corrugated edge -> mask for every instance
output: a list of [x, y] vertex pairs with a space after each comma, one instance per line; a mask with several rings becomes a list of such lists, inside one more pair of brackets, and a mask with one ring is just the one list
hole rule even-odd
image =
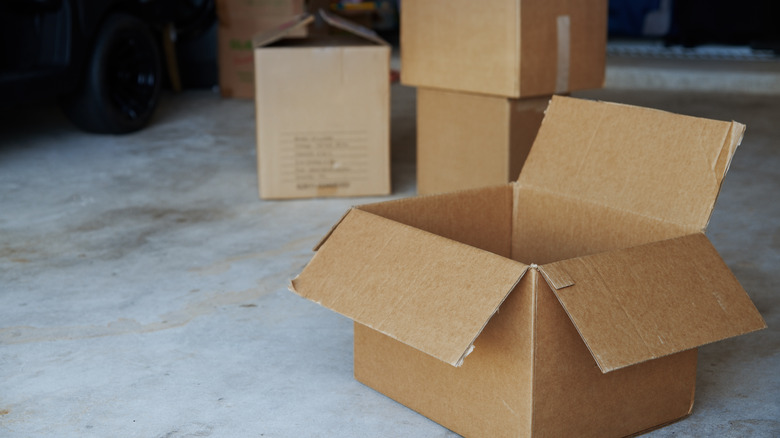
[[[412, 346], [397, 338], [391, 333], [383, 331], [364, 323], [360, 323], [367, 327], [426, 354], [452, 366], [459, 367], [463, 364], [465, 358], [473, 352], [475, 342], [478, 338], [494, 315], [499, 311], [502, 304], [506, 301], [507, 297], [511, 294], [528, 271], [529, 266], [521, 262], [513, 261], [524, 267], [524, 269], [506, 292], [501, 300], [496, 307], [486, 319], [457, 361], [453, 363], [443, 360], [424, 351], [416, 347]], [[341, 218], [321, 240], [313, 249], [317, 251], [333, 233], [335, 230], [353, 210], [359, 210], [361, 206], [356, 206], [349, 209]], [[322, 303], [300, 294], [295, 287], [295, 282], [300, 275], [296, 275], [293, 279], [288, 280], [288, 284], [287, 289], [293, 293], [317, 304], [322, 305]], [[328, 309], [338, 314], [351, 319], [350, 317], [332, 309]], [[398, 223], [400, 225], [405, 227], [416, 228], [409, 225]], [[403, 199], [391, 201], [383, 201], [386, 202], [403, 201]], [[364, 212], [367, 214], [374, 215], [374, 213]], [[452, 240], [444, 237], [439, 236], [443, 239]], [[421, 230], [419, 230], [431, 234], [436, 234]], [[315, 253], [314, 258], [319, 255]]]
[[[512, 286], [507, 292], [504, 297], [484, 323], [471, 341], [466, 349], [455, 363], [443, 361], [441, 361], [457, 368], [461, 366], [466, 358], [473, 352], [475, 348], [474, 344], [489, 322], [492, 318], [499, 310], [502, 304], [506, 301], [507, 297], [511, 294], [528, 271], [530, 267], [526, 267]], [[367, 324], [359, 323], [367, 327], [419, 351], [427, 355], [428, 353], [408, 344], [403, 341], [398, 339], [392, 334], [377, 329]], [[299, 277], [298, 276], [288, 281], [288, 290], [293, 293], [302, 297], [295, 287], [295, 280]], [[307, 297], [306, 299], [320, 305], [322, 304]], [[333, 311], [348, 318], [349, 317], [339, 312]], [[431, 356], [439, 360], [441, 359]]]
[[517, 11], [515, 15], [517, 21], [515, 27], [515, 42], [516, 46], [513, 55], [516, 61], [514, 65], [515, 70], [514, 74], [513, 95], [510, 97], [519, 98], [521, 94], [522, 80], [521, 78], [522, 74], [522, 58], [521, 54], [522, 42], [522, 34], [521, 30], [522, 26], [522, 0], [516, 0], [515, 5]]
[[[740, 123], [732, 120], [731, 126], [726, 136], [726, 139], [719, 155], [714, 165], [713, 171], [715, 174], [715, 178], [719, 178], [716, 197], [710, 210], [710, 214], [704, 226], [701, 230], [703, 233], [707, 228], [714, 212], [714, 207], [720, 194], [725, 177], [728, 172], [736, 150], [740, 146], [746, 131], [746, 125]], [[720, 176], [718, 173], [721, 166]]]
[[319, 9], [319, 14], [325, 22], [332, 26], [375, 43], [382, 46], [390, 46], [390, 44], [380, 37], [377, 33], [370, 29], [325, 11], [324, 9]]
[[[559, 280], [562, 284], [571, 283], [556, 289], [553, 283], [536, 264], [532, 264], [528, 267], [534, 267], [540, 272], [547, 283], [551, 288], [556, 298], [577, 331], [584, 344], [585, 344], [597, 365], [603, 374], [618, 370], [657, 359], [693, 349], [697, 349], [703, 346], [762, 330], [768, 327], [766, 322], [760, 314], [763, 323], [763, 327], [754, 329], [718, 340], [704, 343], [696, 346], [665, 354], [657, 355], [641, 361], [626, 365], [607, 368], [603, 367], [595, 352], [594, 352], [578, 326], [574, 321], [569, 311], [558, 296], [557, 291], [564, 288], [575, 284], [573, 280], [568, 275], [562, 267], [556, 267], [556, 274], [560, 273], [564, 273]], [[559, 262], [556, 262], [545, 265], [549, 271], [550, 266], [557, 264]], [[657, 243], [662, 241], [658, 241], [645, 244], [649, 245]], [[586, 258], [590, 256], [576, 257], [574, 259]], [[728, 269], [732, 276], [734, 274]], [[672, 240], [677, 238], [665, 239]], [[565, 280], [568, 276], [568, 282]], [[705, 233], [701, 232], [702, 236]]]
[[[714, 207], [734, 155], [744, 136], [746, 125], [734, 121], [728, 122], [696, 116], [681, 114], [665, 110], [622, 103], [590, 99], [575, 98], [568, 95], [553, 94], [551, 97], [539, 130], [548, 122], [548, 114], [554, 101], [569, 100], [578, 100], [587, 101], [619, 107], [637, 109], [693, 119], [700, 119], [713, 122], [732, 123], [726, 134], [722, 148], [713, 166], [713, 173], [717, 175], [719, 167], [723, 167], [721, 174], [716, 176], [717, 192], [714, 200], [710, 208], [710, 213], [703, 229], [699, 225], [676, 222], [646, 214], [623, 209], [607, 204], [591, 200], [586, 202], [616, 210], [633, 214], [650, 219], [678, 226], [690, 232], [696, 231], [703, 232], [707, 227], [714, 211]], [[545, 187], [534, 184], [533, 181], [521, 181], [524, 175], [522, 171], [514, 182], [521, 187], [549, 193], [571, 199], [575, 197], [555, 191], [546, 190]], [[537, 142], [538, 136], [532, 145], [528, 159], [533, 155]]]
[[532, 307], [533, 305], [531, 322], [532, 346], [532, 359], [531, 382], [530, 392], [531, 394], [531, 400], [530, 407], [531, 411], [529, 415], [529, 428], [527, 436], [531, 436], [534, 430], [535, 417], [534, 413], [537, 412], [536, 405], [538, 398], [534, 396], [536, 388], [536, 370], [538, 365], [537, 360], [537, 333], [538, 309], [538, 296], [539, 292], [538, 281], [538, 276], [534, 276], [532, 286], [533, 290], [532, 295]]
[[471, 341], [468, 348], [464, 352], [455, 364], [449, 364], [459, 368], [463, 363], [466, 357], [471, 354], [474, 349], [474, 343], [482, 332], [483, 332], [488, 323], [492, 318], [499, 310], [501, 306], [506, 300], [508, 296], [512, 293], [519, 283], [529, 270], [530, 266], [526, 266], [523, 271], [514, 283], [501, 301], [496, 307], [495, 309], [487, 319]]
[[269, 45], [283, 38], [293, 30], [306, 26], [314, 21], [314, 17], [310, 13], [305, 13], [297, 16], [291, 20], [284, 23], [271, 30], [255, 35], [252, 39], [253, 47], [257, 48]]
[[552, 263], [542, 266], [538, 266], [532, 263], [531, 267], [536, 268], [548, 284], [553, 290], [559, 290], [568, 287], [573, 286], [575, 283], [568, 273], [563, 267], [556, 263]]
[[312, 250], [316, 252], [325, 242], [332, 234], [335, 230], [343, 221], [350, 212], [357, 207], [352, 207], [344, 213], [341, 217], [331, 228], [320, 240], [313, 248]]
[[[615, 370], [614, 368], [606, 369], [602, 366], [598, 356], [591, 347], [587, 339], [583, 334], [578, 325], [574, 323], [574, 320], [568, 309], [564, 305], [557, 293], [558, 290], [547, 276], [542, 273], [542, 276], [553, 292], [553, 294], [561, 307], [562, 307], [567, 316], [577, 332], [580, 338], [586, 346], [591, 356], [598, 367], [602, 374]], [[570, 286], [574, 284], [572, 280]], [[568, 273], [566, 275], [568, 278]]]

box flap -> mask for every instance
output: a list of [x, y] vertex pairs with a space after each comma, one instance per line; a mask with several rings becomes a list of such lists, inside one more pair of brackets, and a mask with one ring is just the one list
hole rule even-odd
[[695, 234], [627, 249], [567, 260], [542, 266], [540, 270], [565, 309], [602, 371], [606, 372], [767, 327], [746, 293], [703, 233]]
[[328, 25], [332, 26], [383, 46], [390, 46], [387, 42], [380, 37], [377, 33], [370, 29], [347, 20], [339, 16], [327, 12], [323, 9], [319, 9], [319, 14]]
[[254, 36], [252, 40], [253, 47], [260, 47], [269, 45], [284, 38], [294, 31], [294, 30], [302, 28], [313, 22], [314, 19], [312, 15], [308, 13], [304, 13], [297, 16], [293, 19], [282, 24], [272, 29]]
[[292, 281], [291, 290], [296, 293], [452, 365], [459, 366], [473, 348], [473, 343], [486, 324], [526, 271], [527, 265], [357, 209], [352, 209], [332, 232], [300, 275]]
[[673, 223], [698, 231], [705, 229], [733, 154], [744, 133], [744, 126], [734, 122], [723, 122], [673, 114], [661, 111], [624, 105], [553, 96], [533, 146], [518, 180], [520, 184], [551, 192]]

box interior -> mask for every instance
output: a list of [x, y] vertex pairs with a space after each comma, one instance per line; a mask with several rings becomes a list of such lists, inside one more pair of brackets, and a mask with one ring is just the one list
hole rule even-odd
[[514, 184], [514, 197], [511, 258], [526, 264], [545, 264], [606, 251], [616, 250], [681, 236], [698, 231], [694, 229], [625, 211], [587, 202], [576, 198], [545, 192], [518, 184]]
[[358, 36], [347, 34], [341, 34], [337, 35], [320, 35], [303, 38], [285, 38], [265, 46], [267, 48], [282, 47], [286, 48], [303, 47], [359, 46], [376, 46], [376, 44]]
[[462, 191], [443, 195], [425, 196], [392, 202], [363, 205], [358, 208], [386, 218], [527, 264], [544, 264], [653, 242], [681, 236], [698, 231], [691, 228], [559, 195], [513, 183], [508, 185]]

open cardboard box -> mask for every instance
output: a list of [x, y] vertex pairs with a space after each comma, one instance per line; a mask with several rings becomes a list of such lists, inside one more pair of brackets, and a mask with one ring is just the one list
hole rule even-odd
[[340, 35], [315, 35], [305, 38], [285, 38], [313, 22], [311, 14], [305, 14], [271, 31], [258, 35], [253, 39], [255, 69], [257, 152], [260, 197], [266, 199], [348, 196], [386, 195], [391, 192], [389, 127], [390, 119], [390, 46], [375, 33], [324, 11], [319, 12], [326, 23], [341, 30]]
[[470, 0], [426, 0], [406, 2], [401, 9], [401, 81], [406, 85], [494, 95], [514, 98], [554, 94], [583, 89], [602, 87], [604, 82], [607, 32], [607, 0], [495, 0], [488, 3]]
[[555, 96], [552, 100], [518, 182], [498, 186], [365, 205], [351, 209], [321, 242], [313, 259], [291, 285], [293, 291], [355, 320], [354, 376], [360, 381], [453, 430], [466, 436], [626, 436], [658, 427], [690, 414], [693, 405], [698, 346], [766, 327], [760, 314], [704, 233], [731, 158], [744, 133], [744, 125], [676, 115], [660, 111]]

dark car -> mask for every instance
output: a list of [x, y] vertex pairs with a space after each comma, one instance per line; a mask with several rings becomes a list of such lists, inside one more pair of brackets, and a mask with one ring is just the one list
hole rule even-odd
[[161, 93], [165, 64], [162, 47], [162, 30], [174, 31], [204, 17], [213, 16], [214, 0], [5, 0], [0, 3], [0, 106], [8, 108], [21, 103], [57, 97], [66, 115], [79, 127], [88, 131], [102, 133], [127, 133], [143, 128], [149, 121], [156, 107]]

